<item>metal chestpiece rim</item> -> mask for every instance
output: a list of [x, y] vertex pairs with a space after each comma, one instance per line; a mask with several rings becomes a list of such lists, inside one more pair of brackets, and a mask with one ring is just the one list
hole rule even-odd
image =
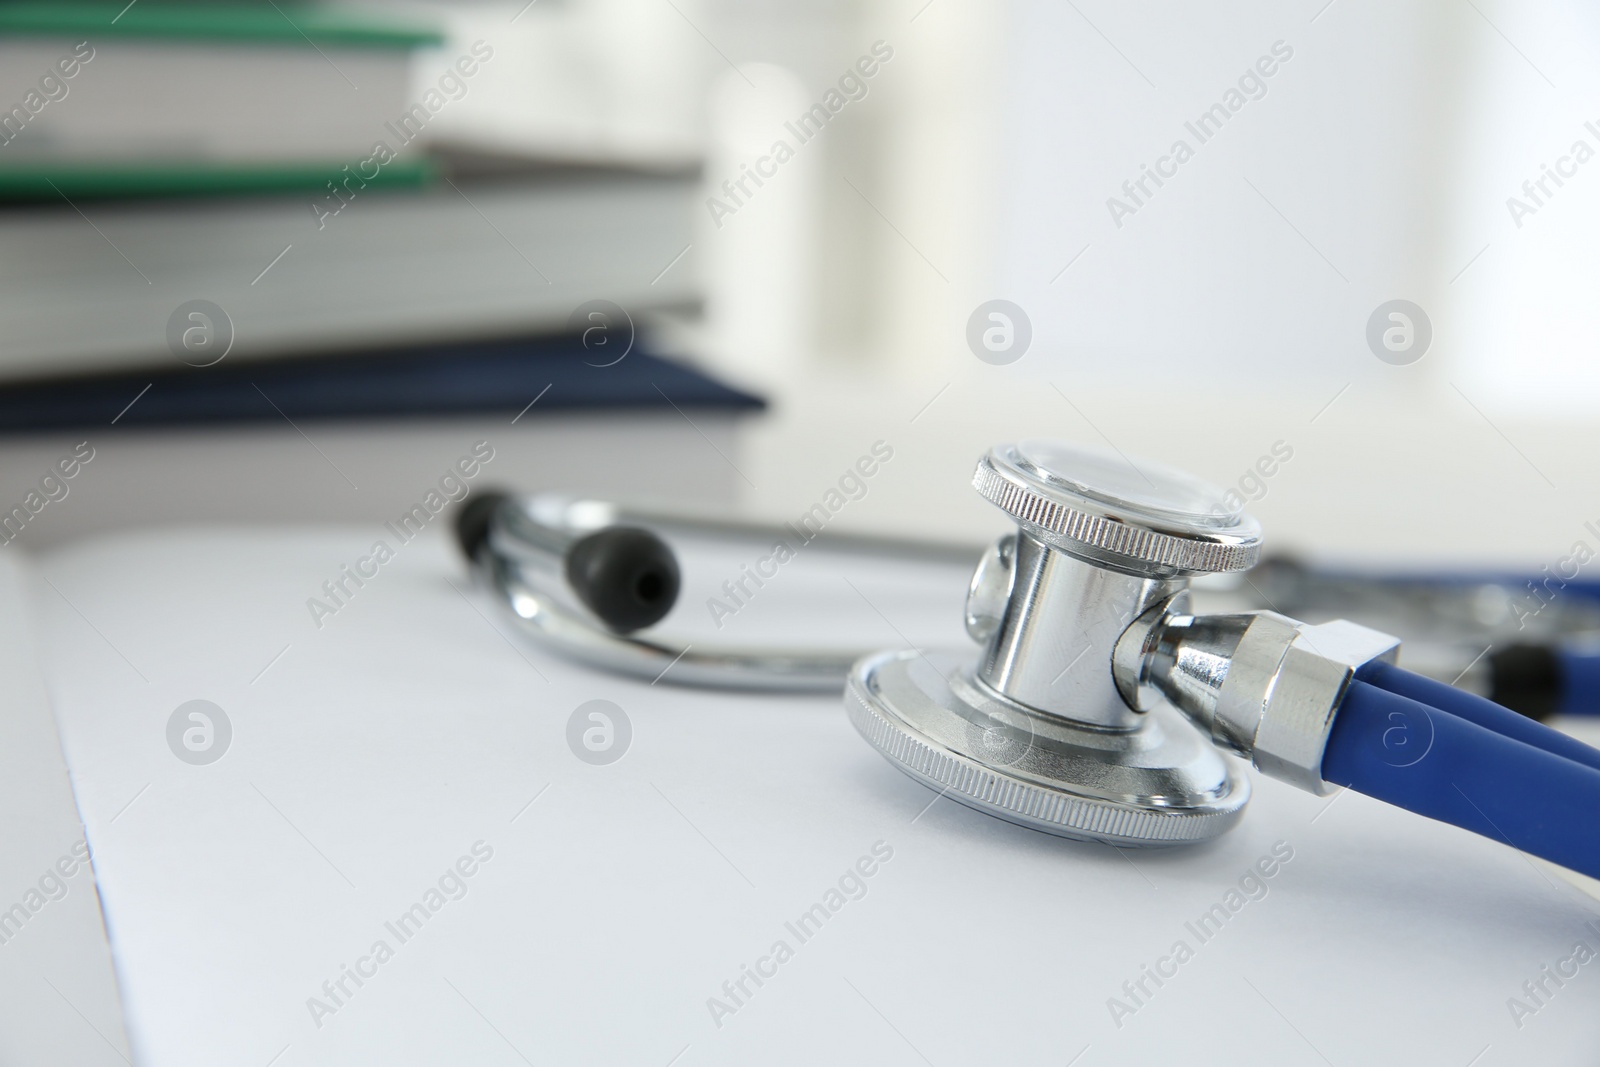
[[1252, 792], [1248, 780], [1234, 775], [1223, 756], [1167, 706], [1156, 707], [1142, 729], [1131, 732], [1102, 731], [1045, 720], [993, 693], [971, 678], [961, 661], [936, 652], [893, 651], [863, 658], [851, 673], [845, 697], [846, 712], [862, 737], [896, 768], [939, 794], [982, 813], [1056, 836], [1130, 847], [1175, 845], [1212, 839], [1230, 829], [1242, 814]]
[[1190, 495], [1217, 501], [1211, 510], [1144, 504], [1087, 489], [1080, 483], [1040, 466], [1027, 457], [1028, 442], [996, 447], [979, 460], [972, 483], [979, 494], [1020, 523], [1039, 531], [1050, 541], [1143, 571], [1154, 571], [1169, 575], [1192, 575], [1246, 570], [1258, 561], [1261, 543], [1260, 526], [1249, 517], [1222, 507], [1223, 492], [1178, 472], [1162, 468], [1152, 472], [1168, 483], [1182, 486]]

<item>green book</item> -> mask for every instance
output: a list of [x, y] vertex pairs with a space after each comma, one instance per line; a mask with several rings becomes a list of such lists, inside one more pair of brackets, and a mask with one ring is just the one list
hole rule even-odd
[[429, 126], [471, 92], [473, 76], [494, 54], [484, 42], [462, 49], [462, 56], [440, 52], [438, 84], [412, 88], [411, 59], [416, 50], [443, 46], [444, 37], [432, 29], [363, 11], [273, 3], [49, 2], [0, 2], [0, 201], [327, 191], [330, 181], [393, 189], [426, 185], [434, 173], [423, 150]]
[[[260, 195], [306, 193], [309, 199], [320, 193], [326, 200], [329, 186], [338, 186], [350, 176], [342, 167], [290, 166], [201, 163], [185, 166], [154, 164], [95, 164], [69, 163], [0, 168], [0, 203], [195, 196]], [[422, 158], [392, 163], [359, 185], [359, 189], [397, 190], [423, 188], [435, 180], [439, 170], [431, 159]]]
[[441, 35], [433, 29], [376, 16], [368, 12], [314, 5], [235, 2], [229, 3], [167, 3], [138, 0], [132, 4], [89, 0], [44, 3], [33, 0], [0, 2], [0, 36], [88, 37], [95, 39], [155, 38], [169, 40], [254, 42], [260, 44], [313, 44], [318, 46], [407, 49], [444, 43]]

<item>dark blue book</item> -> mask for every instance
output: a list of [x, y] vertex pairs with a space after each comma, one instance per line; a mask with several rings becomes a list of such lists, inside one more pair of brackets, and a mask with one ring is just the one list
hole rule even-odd
[[200, 368], [179, 364], [165, 369], [40, 378], [0, 384], [0, 434], [111, 426], [127, 428], [293, 421], [378, 419], [504, 413], [513, 416], [537, 399], [539, 410], [657, 409], [716, 409], [732, 412], [763, 410], [764, 399], [721, 383], [695, 369], [652, 354], [636, 344], [621, 359], [585, 348], [579, 335], [530, 337], [350, 354], [306, 355], [274, 360], [226, 361]]

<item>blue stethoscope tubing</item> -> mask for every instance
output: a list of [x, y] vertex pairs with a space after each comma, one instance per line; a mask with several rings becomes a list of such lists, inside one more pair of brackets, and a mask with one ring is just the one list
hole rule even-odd
[[1557, 648], [1554, 652], [1556, 677], [1555, 686], [1557, 695], [1555, 714], [1583, 716], [1600, 716], [1600, 653]]
[[1592, 877], [1600, 877], [1600, 751], [1496, 703], [1386, 663], [1375, 663], [1362, 670], [1351, 684], [1335, 717], [1323, 759], [1323, 779], [1413, 812], [1463, 828]]
[[[1600, 650], [1592, 644], [1517, 643], [1490, 651], [1497, 689], [1532, 706], [1522, 712], [1535, 717], [1555, 715], [1600, 716]], [[1600, 581], [1568, 580], [1559, 587], [1559, 595], [1600, 604]], [[1518, 580], [1508, 575], [1481, 575], [1476, 578], [1461, 575], [1445, 577], [1441, 580], [1462, 585], [1491, 583], [1514, 588]], [[1523, 578], [1522, 585], [1539, 585], [1535, 580]]]
[[[1493, 699], [1531, 717], [1541, 719], [1558, 715], [1590, 717], [1600, 716], [1600, 643], [1580, 641], [1517, 642], [1491, 647], [1488, 656]], [[1374, 573], [1336, 568], [1316, 568], [1313, 573], [1322, 583], [1343, 583], [1353, 589], [1374, 587], [1392, 590], [1466, 590], [1495, 586], [1510, 590], [1527, 589], [1530, 603], [1552, 603], [1557, 597], [1600, 606], [1600, 580], [1564, 579], [1557, 575], [1530, 575], [1496, 571], [1468, 572]]]

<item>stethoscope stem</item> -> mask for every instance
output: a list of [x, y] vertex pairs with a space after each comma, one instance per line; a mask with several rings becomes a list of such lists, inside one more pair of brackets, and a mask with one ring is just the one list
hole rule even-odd
[[[615, 625], [616, 616], [632, 609], [628, 595], [637, 591], [639, 575], [664, 575], [670, 571], [668, 606], [677, 592], [676, 565], [669, 550], [614, 537], [618, 533], [639, 534], [638, 528], [610, 526], [580, 537], [530, 521], [518, 502], [500, 499], [485, 518], [484, 530], [459, 530], [464, 549], [472, 551], [476, 570], [527, 632], [541, 644], [573, 660], [654, 683], [778, 692], [837, 692], [857, 652], [817, 650], [799, 654], [782, 649], [691, 644], [636, 635], [633, 627]], [[605, 566], [574, 566], [574, 556], [588, 544], [611, 554], [598, 560]], [[621, 613], [608, 610], [608, 603], [622, 608]], [[643, 605], [658, 612], [660, 605]]]

